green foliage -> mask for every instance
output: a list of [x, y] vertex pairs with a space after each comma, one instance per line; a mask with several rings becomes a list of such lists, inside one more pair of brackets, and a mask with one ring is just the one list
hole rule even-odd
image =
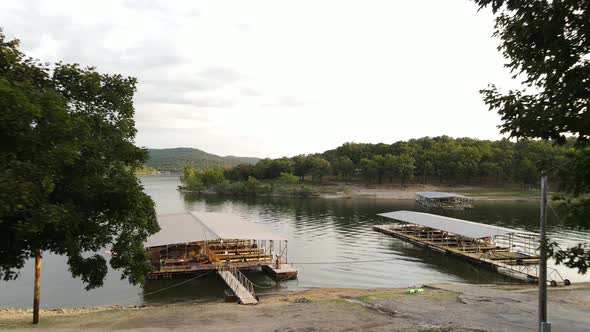
[[101, 286], [108, 270], [106, 259], [99, 255], [86, 256], [82, 253], [98, 251], [110, 245], [115, 253], [110, 260], [111, 267], [122, 271], [122, 276], [134, 284], [142, 282], [149, 268], [144, 243], [148, 236], [158, 231], [153, 201], [143, 191], [140, 183], [134, 174], [148, 159], [147, 151], [133, 145], [135, 135], [133, 98], [136, 82], [134, 78], [97, 73], [94, 69], [59, 63], [51, 67], [28, 58], [18, 50], [18, 41], [6, 41], [0, 30], [0, 151], [0, 278], [11, 279], [18, 277], [16, 271], [40, 250], [67, 256], [71, 273], [85, 282], [88, 289]]
[[294, 169], [294, 162], [287, 158], [281, 158], [279, 159], [265, 159], [261, 160], [256, 164], [254, 168], [254, 172], [257, 178], [262, 179], [271, 179], [278, 178], [281, 173], [292, 173]]
[[379, 166], [377, 162], [375, 160], [367, 158], [362, 158], [359, 162], [359, 167], [361, 171], [361, 173], [364, 179], [370, 182], [374, 181], [378, 178], [379, 174]]
[[183, 167], [183, 173], [180, 180], [183, 185], [183, 189], [190, 191], [198, 192], [202, 192], [205, 188], [205, 186], [201, 178], [201, 174], [192, 166], [187, 165]]
[[554, 182], [561, 177], [558, 171], [564, 167], [567, 155], [571, 153], [574, 143], [571, 139], [563, 146], [556, 145], [551, 142], [531, 140], [522, 140], [515, 143], [507, 140], [489, 141], [466, 138], [455, 139], [445, 136], [431, 138], [427, 137], [388, 144], [368, 144], [346, 143], [336, 149], [313, 155], [299, 155], [291, 158], [265, 159], [254, 165], [243, 164], [224, 170], [224, 177], [231, 181], [246, 181], [250, 175], [262, 180], [278, 179], [289, 170], [302, 181], [309, 174], [316, 180], [322, 181], [324, 177], [332, 174], [344, 179], [361, 178], [368, 182], [382, 183], [385, 178], [391, 182], [397, 178], [403, 186], [417, 176], [422, 183], [433, 176], [440, 181], [469, 184], [477, 178], [480, 182], [490, 181], [497, 182], [516, 182], [528, 187], [537, 185], [541, 171], [554, 174]]
[[332, 162], [332, 168], [336, 174], [341, 176], [341, 178], [346, 179], [350, 178], [354, 173], [355, 169], [355, 165], [353, 161], [347, 156], [341, 156], [336, 158]]
[[223, 168], [217, 166], [215, 167], [206, 168], [198, 173], [205, 188], [211, 188], [219, 184], [225, 180]]
[[190, 191], [195, 191], [200, 192], [206, 189], [210, 189], [220, 185], [226, 185], [225, 181], [224, 170], [219, 167], [206, 168], [201, 170], [188, 165], [183, 167], [183, 173], [180, 178], [181, 183], [183, 184], [182, 189]]
[[282, 172], [280, 175], [279, 180], [281, 183], [286, 184], [296, 184], [299, 180], [296, 176], [291, 173]]
[[310, 173], [312, 166], [308, 157], [308, 156], [303, 155], [299, 155], [292, 158], [294, 165], [293, 173], [297, 176], [299, 176], [302, 182], [304, 180], [306, 175]]
[[310, 172], [314, 180], [318, 180], [321, 182], [324, 176], [329, 174], [331, 167], [330, 163], [325, 159], [321, 157], [313, 156], [308, 158], [310, 166]]
[[198, 169], [203, 169], [209, 167], [232, 167], [241, 164], [253, 165], [260, 160], [258, 158], [246, 157], [239, 157], [229, 156], [223, 157], [205, 152], [199, 149], [187, 148], [171, 148], [167, 149], [148, 149], [149, 157], [146, 166], [152, 167], [159, 170], [172, 171], [181, 171], [185, 165], [191, 165]]
[[474, 0], [483, 8], [490, 6], [496, 15], [495, 35], [501, 40], [499, 48], [508, 60], [506, 66], [516, 73], [514, 77], [520, 77], [527, 88], [502, 93], [494, 86], [482, 91], [486, 103], [500, 114], [503, 121], [501, 127], [503, 131], [515, 137], [521, 137], [551, 139], [564, 143], [567, 134], [575, 134], [580, 141], [586, 141], [590, 134], [590, 119], [588, 113], [588, 100], [590, 96], [590, 61], [590, 38], [588, 38], [588, 22], [590, 22], [590, 11], [587, 1], [541, 1], [527, 2], [512, 0]]
[[411, 155], [407, 154], [401, 154], [395, 158], [396, 163], [395, 164], [395, 168], [396, 172], [400, 179], [402, 185], [404, 185], [406, 181], [412, 178], [414, 173], [415, 167], [415, 159]]
[[255, 176], [255, 166], [251, 164], [238, 164], [237, 166], [230, 168], [226, 168], [224, 171], [224, 178], [234, 181], [243, 181], [247, 180], [251, 176]]
[[[481, 8], [490, 7], [496, 16], [495, 34], [500, 40], [499, 48], [508, 60], [506, 66], [516, 73], [513, 78], [521, 78], [525, 88], [502, 92], [493, 85], [481, 92], [490, 109], [497, 111], [503, 121], [501, 125], [502, 132], [508, 133], [513, 137], [551, 139], [560, 144], [567, 144], [567, 135], [575, 135], [579, 151], [563, 156], [553, 156], [541, 161], [541, 171], [556, 171], [549, 177], [559, 174], [562, 188], [577, 196], [590, 192], [590, 155], [588, 148], [590, 133], [590, 111], [589, 107], [590, 93], [590, 40], [589, 35], [590, 9], [588, 1], [529, 1], [503, 0], [474, 0]], [[557, 262], [579, 269], [580, 273], [585, 273], [590, 265], [590, 251], [585, 243], [568, 249], [562, 249], [552, 245], [550, 252]], [[566, 201], [563, 205], [571, 211], [566, 214], [565, 223], [574, 223], [590, 218], [590, 213], [585, 202], [586, 198]], [[523, 159], [518, 162], [518, 176], [526, 183], [536, 182], [538, 167]], [[585, 217], [579, 218], [582, 210]]]

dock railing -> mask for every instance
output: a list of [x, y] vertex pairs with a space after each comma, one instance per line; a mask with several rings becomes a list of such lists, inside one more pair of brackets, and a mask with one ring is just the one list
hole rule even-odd
[[[235, 278], [235, 282], [237, 282], [244, 286], [252, 296], [255, 296], [255, 292], [253, 283], [241, 272], [239, 270], [237, 267], [231, 265], [227, 265], [225, 266], [221, 266], [219, 267], [219, 271], [227, 271], [231, 273]], [[227, 285], [233, 290], [237, 289], [238, 285], [236, 284], [234, 285]]]
[[[479, 258], [480, 260], [489, 262], [497, 266], [496, 267], [505, 269], [523, 276], [530, 277], [534, 277], [538, 279], [539, 273], [539, 264], [518, 264], [518, 259], [512, 259], [508, 261], [511, 263], [507, 263], [500, 261], [495, 261], [490, 258], [489, 253], [483, 253]], [[549, 267], [547, 267], [547, 282], [564, 282], [565, 280], [557, 269]]]

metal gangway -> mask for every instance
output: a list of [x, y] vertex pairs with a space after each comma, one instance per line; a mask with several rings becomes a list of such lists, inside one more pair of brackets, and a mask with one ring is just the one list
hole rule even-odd
[[217, 274], [220, 275], [227, 285], [234, 293], [238, 298], [240, 300], [239, 304], [258, 304], [258, 300], [256, 298], [254, 290], [254, 285], [245, 275], [241, 273], [237, 267], [230, 265], [225, 266], [220, 266], [217, 270]]

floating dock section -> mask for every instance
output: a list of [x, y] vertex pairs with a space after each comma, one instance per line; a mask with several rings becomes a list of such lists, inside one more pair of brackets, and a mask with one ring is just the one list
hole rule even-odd
[[454, 193], [442, 192], [416, 192], [416, 202], [420, 205], [427, 208], [439, 208], [445, 210], [460, 210], [469, 209], [473, 207], [473, 198]]
[[[536, 251], [539, 246], [539, 239], [537, 234], [512, 229], [426, 213], [407, 211], [396, 211], [378, 215], [399, 221], [400, 223], [373, 226], [374, 230], [435, 251], [459, 257], [467, 261], [490, 268], [508, 276], [530, 282], [538, 282], [539, 258]], [[557, 270], [548, 267], [548, 281], [552, 286], [561, 283], [567, 285], [571, 284], [567, 279], [563, 279]]]
[[152, 279], [171, 278], [175, 276], [216, 272], [243, 304], [253, 304], [257, 303], [253, 285], [239, 270], [254, 270], [266, 272], [277, 280], [297, 279], [297, 271], [288, 262], [287, 252], [288, 244], [287, 238], [274, 234], [264, 226], [250, 222], [236, 215], [223, 213], [193, 212], [159, 215], [158, 220], [161, 230], [149, 238], [146, 244], [150, 257], [152, 270], [147, 276]]

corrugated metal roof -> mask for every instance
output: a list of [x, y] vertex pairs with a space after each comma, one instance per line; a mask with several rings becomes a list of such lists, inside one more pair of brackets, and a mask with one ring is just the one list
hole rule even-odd
[[212, 232], [222, 239], [238, 239], [249, 240], [253, 239], [262, 240], [287, 240], [287, 238], [274, 234], [266, 227], [262, 225], [250, 222], [237, 215], [224, 213], [217, 213], [193, 211], [189, 213], [196, 218]]
[[416, 192], [416, 195], [421, 196], [426, 198], [435, 199], [451, 198], [455, 197], [460, 198], [470, 198], [468, 197], [460, 194], [444, 192]]
[[523, 233], [532, 235], [536, 234], [503, 227], [484, 224], [443, 216], [426, 213], [409, 211], [396, 211], [379, 214], [381, 216], [397, 220], [408, 223], [416, 224], [452, 233], [470, 238], [481, 238], [514, 233]]
[[203, 212], [180, 212], [182, 213], [166, 214], [157, 216], [161, 230], [157, 233], [149, 237], [146, 243], [146, 247], [150, 247], [199, 241], [203, 241], [223, 239], [255, 240], [288, 240], [284, 237], [274, 234], [264, 226], [250, 222], [234, 214]]

